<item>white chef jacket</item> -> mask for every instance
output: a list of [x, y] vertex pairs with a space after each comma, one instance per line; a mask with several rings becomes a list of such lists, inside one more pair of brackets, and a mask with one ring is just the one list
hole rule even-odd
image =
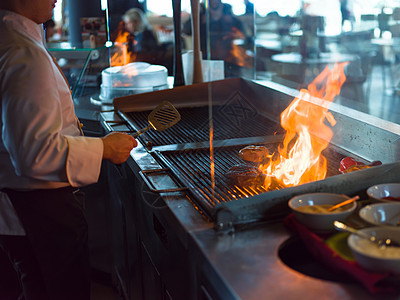
[[[74, 110], [70, 89], [58, 67], [51, 56], [45, 48], [43, 27], [20, 15], [6, 10], [0, 10], [0, 120], [0, 188], [9, 188], [18, 190], [49, 189], [70, 186], [77, 187], [97, 182], [100, 173], [103, 151], [102, 141], [98, 138], [84, 137]], [[7, 195], [0, 192], [0, 234], [19, 235], [25, 235], [24, 230]]]

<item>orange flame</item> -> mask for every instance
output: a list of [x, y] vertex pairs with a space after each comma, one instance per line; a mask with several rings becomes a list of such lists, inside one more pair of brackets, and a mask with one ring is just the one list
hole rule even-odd
[[233, 27], [232, 32], [226, 37], [223, 38], [226, 39], [230, 39], [232, 43], [232, 47], [229, 54], [225, 59], [226, 61], [237, 64], [238, 66], [243, 67], [250, 68], [252, 65], [252, 57], [248, 55], [246, 49], [239, 45], [235, 44], [235, 40], [242, 40], [242, 42], [245, 38], [244, 34], [238, 29], [235, 27]]
[[235, 63], [239, 66], [242, 67], [250, 68], [252, 65], [252, 58], [246, 53], [246, 49], [238, 45], [234, 44], [232, 44], [232, 48], [231, 49], [230, 54], [227, 58], [226, 56], [226, 61], [230, 62]]
[[215, 199], [214, 194], [215, 196], [215, 164], [214, 149], [213, 142], [214, 134], [214, 130], [212, 122], [212, 118], [210, 118], [210, 133], [209, 137], [210, 147], [210, 163], [211, 181], [212, 199]]
[[115, 53], [112, 55], [111, 60], [111, 66], [123, 66], [129, 63], [134, 61], [136, 57], [136, 53], [130, 52], [129, 53], [127, 45], [129, 40], [129, 32], [119, 30], [114, 42], [115, 48]]
[[328, 110], [330, 104], [333, 100], [340, 92], [342, 86], [346, 79], [343, 68], [348, 63], [335, 64], [332, 70], [327, 66], [315, 79], [312, 83], [308, 85], [308, 90], [302, 89], [299, 94], [285, 110], [281, 115], [281, 125], [286, 130], [286, 134], [283, 143], [272, 157], [269, 163], [260, 167], [262, 171], [266, 176], [264, 187], [267, 188], [271, 185], [273, 177], [281, 184], [285, 186], [293, 186], [313, 181], [325, 179], [327, 172], [327, 162], [325, 157], [320, 153], [328, 146], [333, 134], [331, 128], [325, 124], [325, 118], [333, 127], [336, 122], [333, 116]]

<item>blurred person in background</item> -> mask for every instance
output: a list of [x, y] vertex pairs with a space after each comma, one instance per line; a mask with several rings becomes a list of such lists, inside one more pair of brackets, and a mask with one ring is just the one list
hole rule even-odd
[[144, 13], [139, 8], [132, 8], [125, 12], [120, 23], [119, 24], [117, 29], [113, 34], [111, 38], [114, 43], [118, 44], [122, 44], [127, 47], [127, 51], [130, 55], [130, 59], [128, 62], [140, 61], [154, 64], [158, 62], [159, 50], [159, 45], [157, 39], [152, 30]]
[[[245, 52], [245, 45], [242, 44], [246, 42], [246, 39], [245, 29], [241, 21], [233, 14], [232, 7], [230, 4], [224, 3], [220, 0], [209, 0], [209, 30], [210, 60], [223, 60], [225, 63], [225, 76], [227, 77], [240, 76], [240, 67], [247, 67], [249, 64], [247, 55]], [[203, 1], [200, 5], [200, 42], [203, 59], [207, 59], [207, 44], [208, 40], [207, 31], [207, 16], [204, 3]], [[190, 18], [183, 26], [182, 32], [188, 35], [192, 35], [191, 20]], [[234, 42], [241, 41], [242, 45], [239, 46]]]

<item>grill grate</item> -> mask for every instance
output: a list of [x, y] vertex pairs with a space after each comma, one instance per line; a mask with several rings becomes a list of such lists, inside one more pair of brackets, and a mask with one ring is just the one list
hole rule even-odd
[[[162, 165], [170, 169], [174, 177], [190, 190], [193, 200], [206, 216], [212, 219], [212, 212], [216, 205], [258, 195], [269, 191], [262, 187], [244, 187], [235, 185], [227, 179], [225, 174], [232, 166], [245, 163], [238, 156], [238, 151], [252, 142], [245, 139], [256, 137], [261, 137], [270, 153], [276, 153], [279, 143], [275, 137], [273, 142], [267, 143], [268, 138], [285, 133], [279, 123], [254, 112], [248, 112], [248, 114], [240, 114], [235, 112], [237, 106], [233, 105], [213, 105], [213, 115], [214, 141], [226, 141], [244, 137], [244, 142], [214, 148], [214, 185], [211, 176], [210, 148], [189, 147], [185, 149], [173, 150], [156, 150], [152, 152]], [[142, 135], [147, 141], [151, 141], [153, 146], [157, 146], [205, 142], [209, 140], [209, 110], [207, 106], [202, 107], [180, 108], [181, 120], [174, 126], [163, 132], [149, 131]], [[323, 153], [328, 162], [328, 176], [337, 175], [340, 161], [346, 156], [339, 153], [334, 146], [330, 145]], [[135, 130], [147, 126], [149, 111], [125, 113], [127, 121]], [[269, 190], [283, 189], [283, 186], [279, 186], [275, 182]]]
[[[275, 133], [282, 133], [283, 131], [279, 124], [265, 117], [253, 112], [245, 113], [241, 110], [240, 113], [236, 111], [237, 107], [233, 105], [227, 105], [219, 106], [215, 105], [213, 108], [213, 117], [212, 117], [214, 132], [214, 140], [221, 140], [237, 138], [242, 138], [273, 135]], [[164, 132], [150, 131], [142, 135], [143, 138], [152, 142], [153, 146], [190, 143], [194, 143], [208, 141], [210, 133], [209, 131], [210, 125], [209, 111], [208, 107], [196, 107], [192, 108], [182, 108], [178, 109], [182, 119], [175, 125]], [[150, 111], [143, 111], [141, 112], [131, 112], [125, 113], [128, 121], [132, 127], [136, 130], [147, 126], [147, 119]]]
[[[230, 168], [235, 165], [244, 163], [238, 156], [238, 151], [245, 146], [236, 146], [215, 148], [214, 153], [215, 187], [214, 191], [212, 187], [210, 159], [210, 154], [209, 149], [196, 149], [173, 151], [155, 152], [156, 156], [164, 164], [172, 170], [177, 179], [181, 181], [183, 185], [187, 186], [193, 195], [197, 205], [202, 208], [203, 212], [210, 217], [212, 210], [216, 204], [254, 196], [268, 191], [262, 187], [253, 188], [249, 187], [246, 188], [233, 185], [227, 179], [225, 175]], [[328, 177], [339, 174], [338, 169], [340, 161], [345, 156], [332, 149], [328, 148], [323, 153], [328, 161]], [[264, 145], [273, 153], [277, 149], [278, 143]], [[279, 186], [275, 186], [274, 189], [279, 189]]]

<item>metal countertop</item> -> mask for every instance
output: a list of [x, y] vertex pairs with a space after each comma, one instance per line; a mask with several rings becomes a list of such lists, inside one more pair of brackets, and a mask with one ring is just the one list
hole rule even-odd
[[[181, 241], [188, 249], [201, 255], [208, 265], [216, 274], [234, 299], [258, 300], [263, 298], [274, 299], [297, 299], [301, 297], [317, 297], [321, 299], [375, 299], [382, 298], [382, 295], [372, 295], [358, 283], [343, 283], [324, 280], [308, 276], [296, 271], [284, 264], [278, 256], [279, 247], [293, 235], [285, 227], [281, 221], [269, 224], [255, 224], [244, 230], [236, 231], [232, 234], [218, 234], [213, 228], [213, 224], [207, 221], [193, 206], [186, 198], [182, 192], [173, 193], [161, 193], [162, 198], [170, 212], [168, 222], [176, 231], [177, 235]], [[138, 147], [132, 150], [128, 164], [135, 174], [142, 170], [161, 168], [143, 146], [139, 143]], [[120, 118], [111, 112], [102, 114], [103, 118], [109, 120], [117, 120]], [[385, 299], [398, 299], [399, 295], [385, 295]]]

